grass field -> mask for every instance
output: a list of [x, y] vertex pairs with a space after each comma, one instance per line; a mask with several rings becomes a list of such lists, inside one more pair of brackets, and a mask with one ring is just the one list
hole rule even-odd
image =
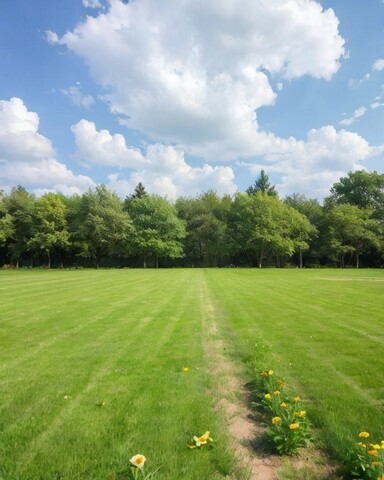
[[[223, 394], [214, 371], [210, 342], [218, 339], [224, 344], [227, 361], [243, 366], [244, 384], [251, 375], [249, 364], [261, 339], [271, 345], [271, 366], [306, 399], [308, 412], [317, 429], [318, 439], [330, 452], [341, 458], [360, 430], [367, 430], [380, 440], [384, 438], [384, 355], [384, 314], [383, 310], [384, 272], [371, 270], [182, 270], [40, 271], [0, 271], [0, 480], [69, 479], [113, 479], [126, 470], [131, 456], [142, 452], [146, 457], [148, 471], [162, 465], [157, 478], [162, 479], [243, 478], [230, 448], [225, 414], [216, 408], [218, 397]], [[215, 447], [197, 451], [186, 448], [194, 435], [200, 435], [209, 429], [215, 441]]]

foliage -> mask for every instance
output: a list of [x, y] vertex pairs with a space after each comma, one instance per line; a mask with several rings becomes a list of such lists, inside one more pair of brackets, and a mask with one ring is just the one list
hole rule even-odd
[[255, 181], [253, 185], [252, 185], [246, 189], [246, 193], [249, 195], [253, 195], [257, 193], [258, 192], [264, 193], [270, 196], [278, 196], [275, 186], [272, 186], [269, 181], [269, 177], [268, 176], [262, 168], [258, 177]]
[[127, 210], [132, 219], [134, 230], [133, 243], [136, 249], [144, 258], [144, 266], [146, 266], [146, 258], [150, 256], [155, 256], [156, 264], [158, 268], [158, 257], [179, 258], [183, 255], [183, 248], [182, 241], [185, 236], [185, 230], [184, 223], [177, 216], [176, 209], [170, 202], [163, 198], [156, 195], [146, 195], [141, 198], [137, 197], [133, 199], [127, 206]]
[[368, 432], [360, 432], [359, 436], [359, 440], [356, 444], [352, 453], [351, 464], [353, 478], [360, 480], [375, 480], [382, 479], [384, 475], [384, 439], [380, 443], [373, 443], [369, 438], [370, 436]]

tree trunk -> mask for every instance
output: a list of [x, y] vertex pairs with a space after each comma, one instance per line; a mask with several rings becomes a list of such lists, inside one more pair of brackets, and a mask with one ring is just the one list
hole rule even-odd
[[356, 256], [356, 267], [358, 270], [359, 266], [359, 255], [361, 254], [357, 253]]
[[49, 251], [45, 252], [47, 253], [48, 261], [48, 269], [52, 268], [51, 267], [51, 260], [50, 253]]
[[300, 247], [299, 252], [299, 268], [302, 269], [303, 267], [303, 259], [302, 250]]
[[156, 253], [155, 258], [155, 267], [157, 270], [158, 266], [158, 256]]
[[143, 262], [143, 268], [146, 269], [146, 257], [144, 257]]

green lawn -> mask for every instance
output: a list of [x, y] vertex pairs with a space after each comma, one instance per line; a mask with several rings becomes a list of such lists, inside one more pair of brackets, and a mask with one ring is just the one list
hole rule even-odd
[[[253, 357], [259, 337], [272, 346], [271, 366], [306, 399], [310, 416], [318, 429], [321, 441], [333, 452], [342, 456], [348, 442], [354, 442], [358, 431], [366, 430], [384, 439], [384, 355], [384, 315], [383, 310], [384, 272], [371, 270], [202, 270], [164, 270], [0, 271], [0, 479], [6, 480], [65, 479], [113, 479], [126, 469], [131, 455], [144, 453], [149, 471], [160, 465], [159, 480], [236, 477], [235, 460], [229, 449], [225, 415], [215, 407], [219, 390], [209, 350], [211, 338], [222, 340], [226, 346], [225, 354], [230, 362], [244, 363], [244, 383], [251, 374], [247, 361]], [[201, 434], [210, 429], [215, 441], [214, 449], [190, 450], [186, 447], [193, 435]], [[182, 367], [189, 367], [189, 373], [182, 373]]]

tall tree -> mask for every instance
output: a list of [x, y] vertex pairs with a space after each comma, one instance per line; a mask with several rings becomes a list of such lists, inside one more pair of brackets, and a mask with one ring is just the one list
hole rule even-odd
[[34, 223], [33, 216], [35, 197], [26, 191], [25, 187], [19, 186], [12, 189], [10, 194], [4, 198], [4, 202], [7, 212], [12, 218], [13, 232], [7, 243], [12, 262], [18, 267], [22, 257], [29, 251], [29, 242], [33, 234], [33, 227]]
[[278, 196], [277, 192], [274, 186], [270, 184], [268, 175], [267, 175], [263, 169], [262, 169], [259, 176], [258, 177], [255, 181], [253, 185], [252, 185], [246, 189], [246, 193], [249, 195], [253, 195], [257, 193], [257, 192], [261, 192], [266, 194], [270, 196]]
[[14, 230], [13, 227], [12, 216], [8, 213], [5, 201], [5, 197], [4, 192], [0, 189], [0, 246], [4, 246], [9, 238], [11, 238]]
[[117, 195], [107, 189], [103, 184], [92, 190], [91, 189], [82, 196], [78, 206], [79, 210], [77, 217], [77, 224], [75, 228], [75, 239], [83, 257], [92, 258], [95, 262], [95, 267], [99, 269], [101, 258], [104, 256], [117, 253], [127, 253], [130, 242], [133, 229], [129, 215], [123, 209], [122, 203]]
[[146, 195], [140, 198], [136, 197], [126, 206], [132, 219], [135, 233], [133, 238], [134, 250], [143, 257], [143, 265], [146, 269], [146, 262], [148, 257], [154, 257], [156, 268], [158, 267], [158, 261], [160, 257], [169, 258], [180, 258], [183, 254], [183, 246], [182, 241], [185, 236], [185, 228], [184, 224], [177, 216], [176, 208], [167, 200], [157, 195]]
[[127, 210], [129, 204], [133, 199], [138, 198], [142, 198], [148, 194], [146, 191], [145, 187], [140, 181], [136, 186], [134, 190], [134, 193], [126, 197], [124, 201], [124, 209]]
[[186, 236], [185, 241], [186, 255], [195, 263], [212, 266], [219, 266], [224, 256], [228, 252], [227, 229], [227, 219], [231, 205], [232, 200], [228, 195], [221, 198], [214, 191], [209, 191], [196, 198], [179, 198], [176, 203], [176, 207], [180, 218], [186, 222]]
[[360, 170], [361, 171], [349, 172], [347, 176], [341, 178], [338, 182], [334, 184], [330, 191], [331, 195], [326, 200], [326, 205], [329, 206], [348, 203], [363, 209], [372, 209], [375, 217], [384, 221], [384, 174], [380, 174], [375, 171], [371, 172]]
[[66, 206], [59, 194], [49, 193], [40, 198], [36, 201], [33, 215], [34, 219], [34, 233], [28, 243], [30, 249], [39, 250], [46, 254], [48, 260], [47, 267], [51, 268], [51, 255], [53, 251], [59, 252], [62, 266], [62, 256], [63, 250], [69, 246], [69, 233], [67, 228], [66, 211]]
[[351, 259], [355, 259], [356, 268], [359, 268], [360, 262], [360, 256], [371, 248], [379, 249], [382, 248], [383, 236], [383, 230], [378, 220], [372, 218], [372, 210], [362, 209], [354, 205], [346, 204], [341, 204], [332, 209], [328, 214], [329, 228], [329, 242], [330, 248], [338, 255], [341, 268], [346, 266], [345, 258], [348, 253]]

